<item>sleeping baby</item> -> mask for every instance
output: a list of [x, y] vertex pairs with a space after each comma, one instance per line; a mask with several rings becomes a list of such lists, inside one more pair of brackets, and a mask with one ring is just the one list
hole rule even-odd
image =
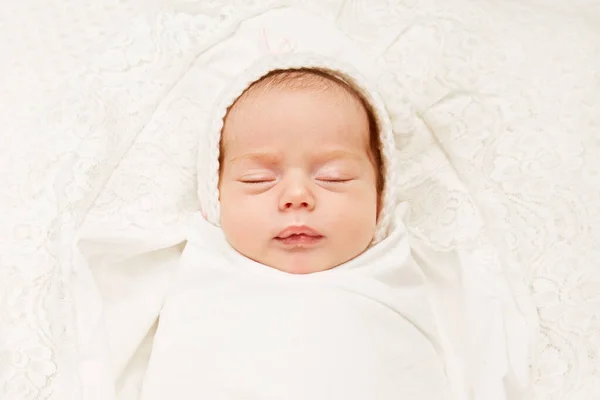
[[219, 187], [221, 211], [221, 226], [231, 246], [248, 258], [273, 268], [290, 273], [311, 273], [331, 269], [352, 259], [366, 250], [374, 239], [378, 211], [383, 182], [377, 130], [372, 113], [364, 100], [343, 82], [321, 71], [300, 70], [274, 71], [249, 87], [229, 109], [222, 131]]
[[250, 84], [228, 107], [219, 134], [213, 210], [204, 203], [204, 212], [194, 216], [178, 274], [165, 300], [142, 393], [142, 399], [203, 399], [350, 400], [449, 399], [447, 381], [424, 277], [411, 256], [407, 236], [402, 220], [404, 205], [397, 206], [390, 187], [393, 144], [385, 116], [378, 115], [368, 97], [348, 75], [332, 69], [299, 67], [272, 69]]

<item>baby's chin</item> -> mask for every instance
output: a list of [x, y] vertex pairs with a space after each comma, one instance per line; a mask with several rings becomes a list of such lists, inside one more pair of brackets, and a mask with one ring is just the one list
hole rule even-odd
[[266, 259], [259, 262], [267, 266], [286, 273], [299, 275], [317, 273], [332, 269], [348, 261], [348, 257], [336, 257], [333, 255], [297, 253], [280, 254], [271, 256]]

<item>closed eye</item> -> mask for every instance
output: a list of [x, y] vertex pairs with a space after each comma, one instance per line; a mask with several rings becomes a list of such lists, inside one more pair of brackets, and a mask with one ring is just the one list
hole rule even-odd
[[267, 179], [263, 180], [259, 179], [254, 179], [250, 180], [240, 180], [241, 183], [248, 184], [262, 184], [271, 183], [275, 181], [272, 179]]
[[346, 178], [318, 178], [318, 180], [322, 182], [333, 183], [343, 183], [348, 182], [353, 180], [354, 179]]

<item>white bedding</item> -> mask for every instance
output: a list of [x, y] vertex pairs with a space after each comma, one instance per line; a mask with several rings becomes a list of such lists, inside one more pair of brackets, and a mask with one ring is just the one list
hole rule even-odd
[[[0, 240], [0, 397], [4, 399], [111, 399], [115, 390], [122, 400], [135, 398], [146, 364], [150, 335], [183, 234], [182, 226], [186, 213], [195, 209], [195, 164], [194, 97], [205, 88], [175, 87], [197, 55], [210, 43], [225, 36], [233, 20], [258, 13], [267, 3], [163, 1], [147, 2], [52, 2], [42, 6], [30, 1], [3, 4], [0, 14], [1, 88], [2, 130], [5, 139], [0, 155], [3, 219]], [[409, 230], [434, 248], [468, 250], [472, 258], [464, 271], [478, 300], [485, 298], [502, 308], [499, 298], [518, 299], [518, 307], [539, 334], [532, 365], [533, 385], [527, 399], [592, 399], [600, 396], [600, 326], [598, 322], [600, 270], [600, 74], [600, 12], [593, 1], [543, 3], [487, 1], [465, 6], [462, 1], [396, 2], [331, 1], [310, 3], [311, 8], [332, 19], [353, 38], [387, 49], [387, 60], [396, 70], [389, 83], [405, 87], [420, 121], [402, 141], [404, 198], [414, 199]], [[148, 271], [135, 266], [149, 251], [159, 261]], [[88, 263], [74, 259], [75, 232], [81, 226], [79, 246]], [[480, 330], [478, 338], [489, 337], [490, 343], [473, 342], [473, 347], [489, 348], [496, 338]], [[529, 293], [538, 311], [540, 326], [528, 307]], [[472, 301], [481, 313], [491, 303]], [[396, 124], [413, 123], [396, 112]], [[511, 294], [507, 294], [498, 282], [511, 282]], [[286, 43], [274, 41], [269, 46], [285, 48]], [[498, 253], [500, 263], [486, 257]]]
[[408, 236], [401, 219], [404, 213], [401, 209], [396, 217], [396, 228], [384, 241], [350, 262], [324, 273], [305, 275], [290, 275], [246, 259], [232, 249], [221, 230], [207, 222], [198, 212], [190, 221], [188, 239], [177, 274], [170, 287], [162, 310], [141, 398], [147, 400], [194, 397], [216, 399], [249, 398], [273, 399], [360, 400], [373, 397], [383, 400], [410, 398], [438, 400], [457, 398], [452, 392], [446, 376], [444, 357], [429, 297], [430, 289], [420, 268], [411, 258]]

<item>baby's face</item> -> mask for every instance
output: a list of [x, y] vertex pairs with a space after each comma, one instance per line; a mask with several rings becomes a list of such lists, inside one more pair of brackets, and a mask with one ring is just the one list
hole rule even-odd
[[358, 100], [335, 88], [316, 90], [308, 88], [295, 89], [274, 87], [247, 93], [245, 98], [234, 105], [227, 116], [223, 132], [223, 148], [220, 185], [221, 225], [230, 244], [243, 255], [265, 265], [290, 273], [311, 273], [333, 268], [357, 256], [369, 246], [376, 228], [378, 196], [376, 184], [376, 170], [369, 148], [369, 125], [366, 111]]

